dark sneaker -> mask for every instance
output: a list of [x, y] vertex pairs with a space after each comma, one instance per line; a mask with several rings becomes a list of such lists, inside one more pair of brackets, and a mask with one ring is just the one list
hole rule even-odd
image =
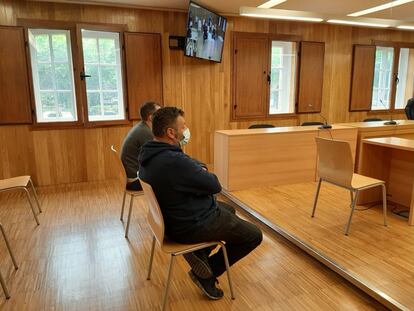
[[221, 299], [224, 295], [223, 291], [215, 286], [216, 282], [218, 283], [217, 279], [214, 276], [207, 279], [203, 279], [194, 274], [192, 270], [191, 269], [188, 273], [193, 282], [199, 287], [208, 298], [213, 300], [217, 300]]
[[213, 273], [211, 268], [208, 262], [208, 258], [207, 254], [205, 250], [200, 250], [195, 252], [189, 253], [183, 255], [186, 260], [189, 264], [194, 274], [199, 277], [203, 279], [207, 279], [212, 277]]

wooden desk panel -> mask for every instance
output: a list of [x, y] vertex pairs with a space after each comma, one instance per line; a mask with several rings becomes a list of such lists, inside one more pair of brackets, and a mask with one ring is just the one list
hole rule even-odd
[[383, 125], [384, 121], [368, 122], [341, 123], [337, 124], [337, 125], [353, 127], [358, 129], [358, 136], [357, 143], [356, 156], [355, 171], [360, 173], [359, 163], [361, 162], [362, 154], [362, 140], [366, 138], [375, 137], [381, 137], [394, 136], [412, 139], [414, 135], [414, 120], [395, 120], [399, 123], [396, 125]]
[[390, 136], [392, 137], [384, 137], [365, 139], [364, 138], [363, 143], [367, 144], [380, 145], [378, 146], [389, 147], [395, 149], [405, 150], [410, 151], [414, 151], [414, 140], [413, 140], [406, 138], [396, 137]]
[[[414, 140], [396, 137], [385, 137], [381, 138], [362, 139], [362, 143], [360, 168], [360, 173], [364, 175], [380, 179], [386, 181], [388, 199], [392, 202], [408, 207], [410, 209], [409, 218], [409, 225], [414, 225], [414, 218], [413, 214], [414, 210]], [[372, 189], [361, 192], [359, 203], [362, 204], [381, 200], [381, 192], [377, 189]]]
[[259, 137], [245, 136], [237, 136], [230, 140], [229, 147], [229, 164], [228, 177], [230, 190], [241, 189], [245, 189], [253, 186], [274, 185], [293, 183], [304, 181], [312, 181], [314, 177], [316, 165], [316, 151], [314, 139], [316, 133], [312, 132], [299, 133], [301, 132], [284, 135], [272, 135]]
[[245, 189], [259, 186], [289, 184], [314, 181], [316, 176], [317, 155], [315, 137], [318, 136], [337, 139], [349, 141], [354, 154], [356, 149], [357, 129], [344, 126], [335, 126], [330, 130], [319, 130], [317, 126], [299, 127], [290, 127], [266, 129], [216, 131], [215, 136], [214, 165], [215, 172], [224, 188], [229, 191]]

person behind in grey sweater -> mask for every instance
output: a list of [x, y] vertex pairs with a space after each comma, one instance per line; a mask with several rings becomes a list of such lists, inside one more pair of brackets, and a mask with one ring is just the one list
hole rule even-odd
[[138, 177], [138, 170], [139, 166], [138, 161], [138, 156], [143, 144], [153, 139], [152, 128], [152, 114], [160, 108], [160, 107], [156, 102], [146, 102], [141, 106], [140, 111], [141, 121], [134, 126], [128, 133], [124, 140], [121, 151], [121, 159], [128, 178], [126, 188], [129, 190], [142, 190]]

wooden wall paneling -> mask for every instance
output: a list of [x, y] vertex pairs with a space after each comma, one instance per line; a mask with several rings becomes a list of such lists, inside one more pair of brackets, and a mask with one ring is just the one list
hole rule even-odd
[[371, 109], [372, 94], [375, 62], [375, 46], [355, 45], [353, 54], [352, 77], [350, 107], [350, 111], [367, 110]]
[[[328, 50], [330, 54], [329, 62], [326, 67], [330, 68], [330, 75], [324, 77], [324, 98], [322, 110], [323, 115], [331, 122], [347, 122], [350, 116], [349, 109], [349, 104], [351, 76], [352, 48], [352, 31], [345, 27], [335, 27], [329, 29], [330, 36], [328, 40], [331, 43], [325, 45], [326, 49], [326, 56]], [[329, 85], [329, 90], [325, 86]], [[324, 112], [328, 109], [328, 113]]]
[[85, 154], [86, 158], [87, 180], [91, 181], [105, 180], [105, 157], [104, 155], [106, 151], [103, 141], [102, 133], [103, 129], [100, 128], [85, 130]]
[[0, 124], [14, 124], [31, 123], [32, 121], [30, 102], [29, 82], [25, 52], [25, 43], [23, 27], [6, 27], [0, 26], [0, 45], [1, 43], [0, 53]]
[[255, 34], [251, 35], [247, 33], [233, 33], [233, 100], [233, 118], [264, 118], [267, 110], [268, 90], [269, 90], [267, 81], [269, 52], [268, 39], [266, 35]]
[[41, 172], [37, 177], [38, 185], [61, 184], [86, 181], [86, 167], [83, 135], [83, 130], [79, 129], [72, 129], [70, 130], [32, 131], [30, 135], [34, 145], [35, 163], [36, 171]]
[[125, 33], [125, 49], [126, 71], [126, 76], [128, 95], [129, 119], [140, 119], [139, 108], [146, 101], [154, 101], [163, 104], [163, 93], [162, 62], [161, 39], [160, 34], [140, 33]]
[[35, 169], [37, 173], [37, 183], [40, 185], [46, 185], [55, 184], [55, 180], [52, 177], [51, 170], [51, 166], [55, 164], [52, 162], [50, 152], [49, 154], [49, 149], [51, 146], [48, 142], [47, 137], [48, 131], [33, 131], [31, 134], [33, 142], [34, 147]]
[[[102, 128], [102, 149], [104, 160], [103, 162], [104, 166], [104, 180], [116, 179], [119, 175], [118, 169], [114, 161], [111, 149], [110, 148], [111, 145], [115, 145], [120, 152], [124, 137], [127, 135], [130, 128], [122, 126], [123, 127], [109, 128], [111, 127]], [[102, 150], [97, 149], [96, 152], [100, 152]]]
[[71, 131], [66, 139], [62, 139], [65, 147], [64, 151], [66, 155], [62, 155], [67, 158], [68, 167], [69, 173], [69, 179], [68, 183], [77, 182], [81, 182], [87, 180], [87, 172], [85, 158], [85, 150], [84, 131], [81, 129], [77, 129]]
[[[137, 9], [103, 6], [62, 3], [32, 2], [0, 0], [1, 4], [4, 9], [0, 10], [0, 25], [15, 26], [17, 18], [76, 21], [87, 23], [107, 23], [128, 25], [128, 32], [161, 33], [163, 85], [164, 105], [184, 107], [193, 138], [185, 150], [191, 155], [206, 163], [212, 163], [214, 158], [213, 137], [215, 130], [246, 128], [253, 123], [269, 123], [262, 120], [232, 120], [231, 65], [231, 45], [232, 31], [255, 32], [265, 34], [284, 34], [301, 36], [303, 40], [325, 42], [325, 62], [322, 113], [331, 123], [353, 121], [360, 121], [367, 117], [389, 118], [389, 113], [375, 113], [363, 111], [349, 112], [350, 85], [352, 62], [352, 46], [356, 44], [371, 45], [373, 40], [414, 42], [414, 32], [378, 29], [369, 29], [347, 26], [262, 20], [239, 17], [228, 17], [228, 27], [224, 47], [222, 63], [217, 64], [185, 57], [181, 51], [168, 50], [168, 35], [185, 35], [185, 29], [187, 14], [180, 12], [144, 10]], [[1, 161], [0, 176], [5, 176], [11, 173], [23, 172], [15, 159], [19, 153], [32, 176], [38, 176], [42, 184], [50, 184], [56, 180], [50, 172], [48, 159], [53, 153], [54, 145], [50, 145], [44, 135], [50, 131], [30, 131], [27, 126], [14, 126], [3, 132], [4, 125], [0, 129], [1, 142], [6, 141], [5, 145], [0, 152]], [[100, 137], [100, 131], [89, 129], [79, 129], [85, 141], [79, 152], [74, 157], [85, 163], [86, 175], [84, 181], [102, 179], [111, 176], [109, 162], [105, 165], [100, 164], [101, 159], [96, 154], [102, 154], [105, 147]], [[277, 126], [288, 126], [297, 125], [304, 121], [321, 121], [316, 114], [305, 113], [296, 118], [287, 118], [273, 119], [270, 123]], [[108, 135], [120, 135], [119, 140], [122, 141], [124, 133], [115, 127], [107, 127]], [[72, 145], [70, 136], [62, 135], [62, 143]], [[394, 119], [405, 119], [405, 113], [393, 113]], [[207, 81], [208, 91], [204, 92], [200, 80]], [[17, 146], [16, 141], [25, 141], [24, 146]], [[6, 149], [8, 162], [3, 160]], [[204, 78], [197, 78], [200, 74], [204, 74]], [[78, 170], [75, 176], [80, 176]], [[103, 161], [107, 161], [104, 154]], [[95, 143], [95, 147], [90, 146]]]
[[321, 112], [324, 72], [324, 64], [325, 44], [322, 42], [306, 42], [302, 41], [300, 45], [300, 67], [299, 72], [298, 95], [298, 104], [297, 113]]
[[24, 125], [16, 126], [0, 126], [0, 179], [30, 174], [33, 176], [34, 181], [36, 181], [36, 170], [34, 169], [33, 148], [33, 143], [28, 130], [28, 126]]

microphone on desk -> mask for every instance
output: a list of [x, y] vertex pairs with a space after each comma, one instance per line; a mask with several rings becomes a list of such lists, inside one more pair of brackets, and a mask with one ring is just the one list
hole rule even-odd
[[[393, 119], [393, 115], [391, 112], [391, 116], [389, 121], [386, 121], [382, 124], [387, 125], [397, 125], [398, 123], [394, 120]], [[383, 101], [381, 100], [383, 99], [379, 99], [379, 100], [381, 104], [384, 108], [388, 109], [388, 107], [384, 105]]]
[[321, 129], [331, 129], [332, 127], [329, 123], [328, 125], [327, 119], [321, 114], [319, 114], [325, 122], [326, 123], [322, 125], [318, 128]]

